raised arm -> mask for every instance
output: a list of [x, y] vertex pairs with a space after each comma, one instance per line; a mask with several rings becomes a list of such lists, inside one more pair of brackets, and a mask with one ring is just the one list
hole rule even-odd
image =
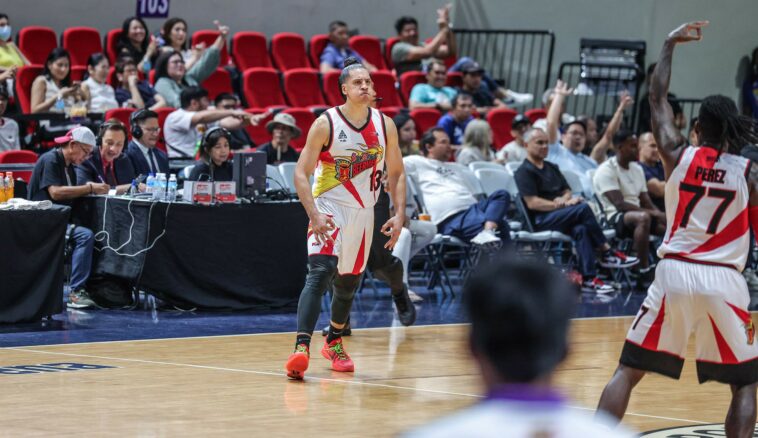
[[624, 110], [633, 104], [633, 100], [626, 90], [621, 95], [619, 104], [601, 139], [595, 144], [590, 155], [598, 164], [602, 164], [607, 158], [607, 153], [612, 144], [612, 138], [619, 129], [623, 119]]
[[549, 108], [546, 119], [547, 123], [547, 128], [548, 142], [552, 145], [558, 141], [558, 130], [560, 126], [563, 105], [567, 96], [573, 92], [573, 88], [569, 88], [567, 84], [558, 78], [553, 95], [553, 99]]

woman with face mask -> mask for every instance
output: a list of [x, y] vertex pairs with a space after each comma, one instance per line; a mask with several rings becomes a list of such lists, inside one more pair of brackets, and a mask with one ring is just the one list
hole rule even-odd
[[5, 78], [13, 77], [16, 68], [31, 64], [11, 40], [12, 30], [10, 25], [8, 15], [0, 13], [0, 82], [4, 82]]

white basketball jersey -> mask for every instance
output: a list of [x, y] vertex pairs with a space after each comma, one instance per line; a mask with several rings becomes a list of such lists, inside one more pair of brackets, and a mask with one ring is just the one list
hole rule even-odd
[[749, 228], [748, 211], [749, 191], [747, 183], [747, 174], [750, 161], [742, 157], [725, 153], [720, 154], [714, 148], [689, 146], [683, 151], [680, 160], [666, 183], [665, 190], [665, 200], [667, 220], [667, 230], [663, 243], [658, 250], [658, 256], [702, 263], [733, 267], [740, 271], [744, 268], [749, 248]]
[[330, 128], [330, 138], [327, 149], [321, 151], [315, 172], [315, 179], [312, 190], [314, 198], [321, 198], [346, 206], [356, 208], [370, 208], [374, 206], [382, 188], [382, 177], [386, 144], [386, 130], [382, 113], [370, 107], [370, 114], [363, 126], [355, 127], [350, 124], [337, 107], [332, 107], [325, 112]]

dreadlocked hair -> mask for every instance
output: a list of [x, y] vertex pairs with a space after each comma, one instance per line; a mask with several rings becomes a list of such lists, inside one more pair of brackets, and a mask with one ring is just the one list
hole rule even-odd
[[725, 152], [738, 155], [744, 146], [758, 143], [758, 126], [754, 119], [739, 114], [735, 103], [731, 98], [721, 95], [708, 96], [702, 101], [698, 117], [699, 135], [702, 144], [718, 145], [719, 153]]

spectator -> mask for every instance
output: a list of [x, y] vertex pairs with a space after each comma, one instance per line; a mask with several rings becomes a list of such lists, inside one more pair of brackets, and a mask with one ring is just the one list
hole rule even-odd
[[[93, 194], [107, 194], [110, 188], [107, 184], [91, 182], [75, 186], [77, 179], [74, 166], [84, 162], [92, 153], [96, 143], [94, 134], [87, 127], [75, 127], [64, 136], [56, 138], [55, 142], [60, 146], [41, 155], [35, 165], [29, 184], [29, 199], [34, 201], [49, 200], [57, 204], [71, 205], [76, 199]], [[73, 250], [68, 307], [77, 308], [87, 308], [95, 305], [84, 288], [91, 271], [94, 238], [91, 230], [85, 227], [75, 225], [70, 235], [75, 245]]]
[[345, 59], [349, 57], [353, 57], [360, 61], [367, 69], [370, 73], [378, 70], [375, 66], [369, 63], [359, 54], [349, 47], [349, 37], [347, 24], [342, 21], [334, 21], [329, 24], [329, 41], [320, 56], [320, 70], [322, 74], [332, 71], [342, 71]]
[[31, 93], [31, 113], [53, 112], [60, 113], [68, 111], [79, 102], [86, 104], [86, 97], [81, 88], [79, 82], [72, 82], [70, 75], [70, 57], [67, 51], [61, 48], [54, 48], [47, 57], [42, 74], [33, 81]]
[[98, 137], [95, 142], [99, 145], [94, 148], [92, 155], [80, 165], [76, 166], [77, 184], [84, 185], [90, 182], [106, 183], [111, 189], [115, 189], [117, 194], [127, 193], [135, 176], [134, 168], [129, 158], [122, 154], [127, 138], [127, 129], [118, 119], [112, 119], [101, 125]]
[[408, 433], [409, 438], [485, 437], [498, 436], [543, 438], [552, 437], [614, 438], [635, 436], [621, 429], [612, 429], [614, 422], [603, 415], [593, 418], [566, 404], [552, 387], [553, 376], [558, 365], [567, 357], [569, 349], [568, 338], [570, 323], [576, 308], [576, 295], [562, 273], [548, 266], [527, 260], [510, 259], [500, 260], [475, 272], [465, 284], [463, 294], [465, 308], [471, 322], [468, 337], [468, 348], [458, 354], [470, 355], [476, 360], [487, 392], [486, 398], [461, 412]]
[[0, 13], [0, 73], [4, 72], [9, 69], [22, 67], [31, 63], [28, 60], [13, 42], [11, 39], [12, 33], [12, 29], [10, 25], [9, 18], [6, 14]]
[[469, 61], [460, 65], [459, 70], [462, 74], [463, 85], [458, 90], [458, 92], [465, 92], [472, 95], [474, 105], [478, 113], [483, 116], [490, 110], [495, 107], [506, 107], [503, 101], [495, 98], [487, 85], [482, 82], [484, 70], [479, 64], [474, 61]]
[[415, 18], [407, 16], [400, 17], [395, 24], [399, 40], [391, 49], [391, 57], [398, 78], [407, 71], [422, 71], [422, 62], [431, 58], [443, 59], [456, 56], [456, 46], [453, 32], [450, 26], [449, 13], [451, 6], [446, 6], [437, 10], [437, 22], [439, 30], [436, 36], [427, 44], [419, 44], [418, 23]]
[[204, 43], [200, 43], [190, 49], [188, 41], [188, 28], [185, 19], [174, 17], [168, 19], [161, 28], [161, 37], [159, 41], [159, 52], [163, 53], [175, 51], [181, 53], [184, 60], [186, 69], [190, 70], [201, 57], [206, 48]]
[[9, 98], [8, 92], [4, 86], [0, 85], [0, 152], [11, 150], [20, 150], [20, 143], [19, 128], [17, 122], [10, 118], [2, 117], [6, 110]]
[[427, 209], [433, 222], [440, 233], [453, 235], [477, 245], [498, 246], [510, 240], [510, 230], [506, 217], [511, 198], [505, 190], [498, 190], [485, 199], [477, 201], [475, 189], [471, 187], [463, 172], [468, 170], [456, 163], [449, 163], [453, 150], [448, 136], [442, 128], [436, 127], [426, 132], [419, 143], [424, 157], [409, 157], [404, 160], [408, 173], [417, 179]]
[[219, 65], [220, 57], [220, 51], [225, 43], [225, 39], [229, 31], [229, 27], [218, 25], [219, 36], [211, 47], [204, 51], [201, 57], [191, 68], [187, 69], [185, 65], [185, 61], [182, 54], [176, 51], [163, 53], [156, 61], [155, 90], [165, 98], [168, 106], [176, 108], [180, 106], [180, 93], [188, 87], [197, 86], [211, 75]]
[[444, 129], [450, 138], [454, 145], [458, 146], [463, 143], [463, 134], [468, 124], [474, 119], [472, 114], [474, 107], [471, 95], [465, 92], [463, 92], [454, 96], [452, 100], [452, 110], [440, 118], [437, 125]]
[[165, 121], [164, 128], [164, 137], [168, 150], [168, 157], [173, 158], [190, 158], [195, 156], [198, 142], [201, 138], [201, 132], [199, 128], [208, 128], [207, 124], [219, 122], [219, 126], [231, 130], [243, 128], [250, 124], [252, 115], [240, 110], [208, 109], [209, 103], [207, 91], [199, 87], [191, 86], [181, 91], [181, 108], [169, 114]]
[[92, 53], [88, 60], [88, 76], [81, 86], [82, 92], [89, 103], [89, 112], [104, 113], [109, 110], [119, 107], [113, 87], [107, 84], [107, 80], [110, 66], [109, 61], [106, 55], [102, 53]]
[[472, 121], [466, 126], [463, 138], [463, 144], [456, 157], [456, 161], [461, 164], [468, 166], [471, 162], [480, 161], [488, 162], [494, 161], [495, 157], [491, 148], [492, 140], [492, 132], [489, 125], [485, 120], [477, 119]]
[[689, 132], [688, 133], [688, 137], [689, 145], [695, 146], [699, 146], [700, 143], [696, 126], [698, 118], [697, 117], [693, 117], [690, 122]]
[[151, 61], [157, 53], [157, 44], [154, 38], [150, 37], [146, 24], [141, 17], [132, 16], [126, 19], [122, 25], [122, 31], [118, 39], [116, 50], [119, 58], [126, 56], [138, 61], [137, 70], [147, 73], [151, 70], [152, 66]]
[[398, 143], [403, 157], [411, 155], [419, 155], [420, 153], [418, 141], [416, 139], [416, 126], [414, 121], [406, 110], [403, 110], [394, 117], [393, 120], [398, 132]]
[[301, 130], [296, 124], [294, 117], [289, 114], [280, 112], [274, 116], [273, 120], [269, 121], [266, 126], [267, 130], [272, 134], [272, 140], [258, 148], [257, 151], [267, 153], [267, 163], [273, 165], [283, 162], [298, 162], [299, 154], [290, 143], [294, 139], [301, 135]]
[[127, 57], [122, 57], [116, 63], [115, 69], [117, 80], [117, 84], [115, 84], [115, 96], [119, 106], [139, 109], [146, 108], [153, 110], [166, 106], [166, 102], [164, 98], [156, 92], [152, 85], [146, 80], [140, 80], [136, 62], [133, 58]]
[[[754, 119], [758, 120], [758, 46], [752, 51], [750, 70], [742, 86], [742, 94], [743, 114], [750, 116]], [[0, 17], [0, 24], [2, 21]]]
[[233, 181], [233, 173], [230, 150], [231, 139], [231, 135], [229, 131], [220, 127], [216, 127], [208, 130], [203, 139], [201, 145], [201, 160], [195, 165], [190, 174], [189, 180], [194, 181], [201, 181], [203, 176], [208, 180], [213, 181]]
[[600, 199], [605, 216], [616, 231], [616, 238], [632, 238], [634, 249], [639, 260], [639, 270], [643, 284], [652, 283], [654, 271], [649, 264], [650, 234], [662, 236], [666, 230], [666, 215], [654, 205], [648, 195], [644, 171], [640, 165], [635, 162], [639, 157], [637, 137], [630, 131], [621, 129], [612, 140], [617, 146], [617, 154], [600, 165], [593, 177], [594, 190]]
[[640, 135], [638, 143], [639, 145], [639, 163], [643, 170], [645, 177], [647, 190], [654, 205], [661, 211], [665, 211], [665, 204], [664, 200], [665, 190], [665, 178], [664, 169], [658, 151], [658, 147], [652, 132], [646, 132]]
[[[585, 114], [582, 114], [576, 117], [576, 121], [577, 120], [585, 123], [586, 129], [586, 147], [591, 147], [595, 145], [598, 141], [598, 128], [596, 119], [593, 117]], [[589, 155], [591, 151], [586, 149], [583, 152]], [[602, 163], [599, 160], [598, 164]]]
[[[257, 147], [250, 137], [246, 129], [242, 128], [230, 131], [231, 139], [230, 144], [231, 150], [237, 150], [247, 148], [252, 148]], [[214, 106], [216, 109], [227, 110], [234, 110], [240, 108], [240, 101], [236, 95], [229, 93], [221, 93], [214, 99]], [[252, 120], [260, 120], [268, 116], [268, 111], [262, 114], [254, 116]]]
[[419, 108], [434, 108], [446, 112], [452, 109], [451, 102], [456, 95], [455, 89], [445, 86], [446, 78], [446, 68], [442, 62], [435, 60], [428, 64], [427, 77], [427, 83], [423, 84], [416, 84], [412, 89], [409, 98], [409, 108], [412, 110]]
[[[605, 130], [605, 131], [598, 141], [596, 123], [594, 118], [586, 117], [586, 121], [596, 126], [592, 129], [588, 123], [587, 128], [587, 144], [592, 146], [590, 154], [592, 159], [598, 164], [602, 164], [608, 157], [608, 151], [617, 146], [613, 141], [614, 136], [619, 130], [622, 124], [625, 109], [633, 105], [634, 101], [628, 93], [625, 91], [621, 93], [619, 103], [614, 114]], [[581, 116], [576, 119], [582, 120]]]
[[151, 110], [141, 109], [136, 111], [130, 116], [130, 120], [132, 139], [127, 146], [126, 155], [130, 160], [136, 174], [144, 176], [149, 174], [168, 173], [169, 169], [168, 157], [166, 153], [156, 147], [159, 139], [161, 129], [159, 125], [157, 113]]
[[[560, 103], [558, 113], [558, 125], [555, 126], [552, 132], [548, 131], [547, 118], [541, 118], [535, 121], [531, 127], [541, 129], [548, 134], [549, 139], [554, 138], [553, 142], [557, 141], [560, 137], [560, 133], [559, 129], [560, 123], [567, 123], [575, 119], [573, 116], [566, 113], [566, 102], [564, 97]], [[543, 108], [547, 114], [549, 114], [556, 96], [556, 87], [564, 82], [559, 80], [555, 87], [548, 89], [543, 93], [542, 100]]]
[[548, 135], [538, 127], [525, 132], [524, 138], [527, 144], [527, 157], [515, 174], [515, 179], [520, 195], [523, 199], [536, 231], [556, 231], [572, 236], [579, 261], [579, 269], [583, 279], [583, 289], [600, 293], [610, 293], [615, 290], [597, 277], [595, 250], [599, 250], [603, 255], [603, 264], [607, 266], [620, 267], [634, 266], [638, 259], [613, 250], [608, 243], [591, 209], [581, 197], [573, 196], [570, 188], [557, 165], [545, 160], [548, 153]]
[[531, 122], [529, 118], [523, 114], [518, 114], [512, 121], [510, 134], [513, 138], [513, 140], [502, 147], [496, 154], [496, 159], [501, 162], [514, 162], [518, 163], [523, 162], [526, 158], [526, 144], [523, 138], [524, 133], [531, 128]]

